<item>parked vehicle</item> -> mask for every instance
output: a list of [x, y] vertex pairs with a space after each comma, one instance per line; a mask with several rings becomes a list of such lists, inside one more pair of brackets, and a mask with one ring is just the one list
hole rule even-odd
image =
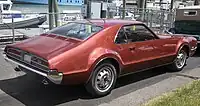
[[56, 84], [84, 84], [88, 92], [95, 96], [102, 96], [108, 94], [115, 87], [116, 79], [121, 76], [129, 74], [133, 72], [144, 70], [160, 66], [167, 66], [174, 71], [179, 71], [183, 69], [189, 56], [193, 55], [196, 49], [197, 43], [196, 39], [192, 37], [177, 37], [165, 34], [161, 35], [157, 35], [144, 24], [142, 22], [126, 20], [102, 19], [97, 20], [86, 20], [71, 22], [63, 26], [56, 28], [38, 36], [13, 44], [7, 45], [5, 49], [5, 54], [4, 56], [6, 60], [19, 66], [45, 77], [52, 82]]
[[12, 19], [13, 17], [14, 26], [15, 30], [17, 28], [38, 28], [38, 25], [40, 25], [44, 23], [47, 19], [48, 18], [44, 15], [36, 14], [23, 15], [21, 11], [12, 10], [12, 5], [14, 4], [10, 1], [12, 0], [1, 0], [0, 3], [0, 29], [11, 29], [12, 27]]
[[198, 6], [190, 6], [178, 8], [176, 11], [176, 15], [175, 19], [174, 28], [170, 28], [172, 29], [168, 30], [174, 34], [179, 35], [181, 34], [182, 35], [184, 34], [186, 36], [191, 36], [195, 37], [198, 41], [198, 48], [200, 45], [200, 29], [199, 31], [200, 25], [200, 5], [196, 5]]

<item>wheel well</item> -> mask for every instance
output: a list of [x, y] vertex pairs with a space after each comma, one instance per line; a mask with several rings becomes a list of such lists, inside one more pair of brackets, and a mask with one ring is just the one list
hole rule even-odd
[[187, 54], [189, 58], [189, 47], [190, 46], [184, 45], [182, 49], [185, 49], [187, 53]]
[[120, 66], [117, 60], [112, 58], [107, 58], [103, 60], [99, 63], [98, 64], [97, 66], [100, 65], [100, 64], [105, 62], [109, 62], [115, 66], [117, 73], [118, 76], [120, 73]]

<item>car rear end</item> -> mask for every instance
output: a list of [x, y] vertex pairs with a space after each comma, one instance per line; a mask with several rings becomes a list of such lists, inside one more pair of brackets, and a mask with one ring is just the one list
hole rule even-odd
[[21, 67], [28, 70], [38, 74], [46, 78], [52, 82], [56, 84], [61, 84], [63, 76], [63, 74], [56, 71], [57, 70], [52, 70], [49, 68], [49, 64], [48, 60], [45, 59], [37, 55], [23, 50], [19, 48], [16, 48], [11, 46], [7, 46], [4, 51], [4, 56], [5, 60], [9, 62], [16, 67]]

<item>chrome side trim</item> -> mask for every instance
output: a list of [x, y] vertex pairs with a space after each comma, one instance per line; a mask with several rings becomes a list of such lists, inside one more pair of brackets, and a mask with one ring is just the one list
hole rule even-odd
[[173, 62], [169, 63], [168, 63], [156, 66], [143, 69], [139, 70], [133, 71], [129, 73], [119, 75], [119, 77], [127, 76], [128, 75], [136, 73], [145, 71], [156, 68], [169, 65], [173, 63]]
[[8, 58], [4, 53], [3, 56], [5, 60], [13, 63], [27, 69], [31, 71], [36, 73], [45, 77], [47, 77], [47, 74], [36, 70], [26, 66], [13, 60]]

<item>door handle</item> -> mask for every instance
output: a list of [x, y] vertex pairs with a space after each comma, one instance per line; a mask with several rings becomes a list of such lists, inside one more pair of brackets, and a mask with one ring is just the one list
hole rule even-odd
[[131, 51], [135, 50], [135, 47], [129, 47], [130, 52]]

